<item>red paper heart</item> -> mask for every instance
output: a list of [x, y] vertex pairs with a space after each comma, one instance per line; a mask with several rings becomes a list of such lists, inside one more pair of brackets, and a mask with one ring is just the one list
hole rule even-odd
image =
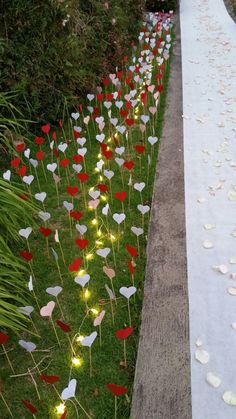
[[128, 261], [128, 267], [130, 271], [130, 272], [132, 276], [135, 272], [135, 266], [133, 265], [132, 260], [130, 261]]
[[127, 195], [127, 192], [123, 191], [124, 192], [117, 192], [115, 193], [115, 197], [121, 202], [123, 202], [125, 199]]
[[69, 325], [65, 323], [60, 320], [56, 320], [56, 324], [66, 333], [70, 332], [71, 330], [70, 326]]
[[158, 92], [163, 92], [164, 88], [164, 86], [162, 85], [158, 85], [157, 88]]
[[126, 109], [121, 109], [119, 112], [122, 117], [126, 118], [128, 115], [128, 110]]
[[37, 137], [34, 138], [34, 142], [38, 145], [42, 145], [45, 141], [46, 140], [42, 137], [35, 136]]
[[133, 328], [131, 327], [126, 327], [126, 328], [118, 330], [115, 333], [115, 335], [118, 339], [123, 340], [128, 338], [133, 332]]
[[127, 118], [125, 121], [128, 126], [131, 127], [133, 125], [134, 125], [135, 122], [133, 118]]
[[19, 253], [21, 257], [27, 261], [31, 261], [33, 257], [33, 254], [31, 252], [25, 251], [20, 251]]
[[69, 158], [65, 158], [65, 159], [60, 160], [60, 166], [64, 168], [68, 167], [69, 163]]
[[72, 272], [78, 271], [80, 267], [81, 263], [81, 259], [77, 258], [74, 262], [69, 265], [68, 269]]
[[129, 253], [131, 256], [132, 257], [136, 257], [138, 254], [137, 249], [128, 244], [127, 246], [126, 244], [126, 249]]
[[59, 150], [57, 148], [53, 150], [55, 151], [53, 152], [56, 158], [60, 157], [59, 156]]
[[128, 392], [128, 389], [125, 387], [117, 385], [117, 384], [110, 383], [106, 385], [107, 389], [112, 392], [115, 396], [119, 396], [124, 394]]
[[102, 152], [106, 151], [108, 147], [109, 146], [105, 143], [101, 143], [100, 146]]
[[82, 217], [83, 215], [84, 214], [78, 211], [70, 211], [69, 213], [70, 217], [71, 217], [77, 220], [78, 222]]
[[109, 188], [108, 185], [104, 184], [98, 184], [97, 187], [100, 191], [104, 193], [108, 191]]
[[40, 227], [39, 230], [42, 235], [44, 235], [44, 237], [49, 237], [52, 232], [53, 231], [49, 228], [44, 227]]
[[136, 151], [140, 154], [144, 153], [145, 149], [145, 146], [143, 145], [136, 145], [135, 148]]
[[131, 81], [131, 77], [126, 77], [125, 82], [128, 86], [129, 85]]
[[67, 415], [67, 411], [65, 411], [60, 417], [60, 419], [65, 419]]
[[44, 156], [45, 156], [45, 152], [41, 150], [37, 152], [36, 155], [36, 159], [39, 160], [43, 160]]
[[119, 71], [117, 72], [117, 76], [120, 80], [121, 79], [123, 75], [123, 71]]
[[128, 101], [129, 102], [126, 102], [125, 106], [127, 110], [130, 110], [132, 107], [132, 103]]
[[52, 135], [53, 142], [54, 141], [58, 140], [57, 139], [57, 133], [54, 131]]
[[86, 182], [89, 178], [89, 174], [85, 173], [78, 173], [77, 176], [79, 179], [81, 183], [82, 183]]
[[125, 161], [123, 165], [124, 167], [130, 171], [132, 170], [134, 166], [134, 162], [130, 160], [131, 161]]
[[80, 133], [74, 130], [74, 138], [75, 140], [79, 138], [80, 138]]
[[0, 332], [0, 343], [1, 345], [5, 345], [9, 339], [9, 336], [3, 332]]
[[141, 100], [144, 105], [148, 104], [147, 103], [147, 94], [148, 93], [145, 92], [141, 93]]
[[97, 93], [97, 100], [101, 102], [104, 98], [104, 94], [103, 93], [99, 93], [98, 95]]
[[33, 414], [35, 414], [37, 412], [37, 408], [33, 405], [27, 400], [22, 400], [22, 402], [27, 409]]
[[64, 121], [60, 120], [58, 122], [60, 128], [63, 128], [63, 122]]
[[73, 161], [77, 164], [81, 163], [83, 160], [83, 156], [79, 155], [75, 155], [74, 157], [73, 155]]
[[12, 160], [11, 159], [10, 165], [11, 163], [11, 167], [13, 167], [17, 168], [19, 165], [21, 161], [22, 160], [18, 157], [16, 158]]
[[76, 195], [76, 192], [77, 194], [79, 190], [78, 187], [74, 186], [68, 186], [66, 189], [70, 196], [71, 195], [72, 197]]
[[48, 134], [50, 130], [50, 124], [46, 124], [46, 125], [41, 126], [41, 131], [46, 134]]
[[50, 375], [42, 374], [41, 376], [40, 374], [40, 379], [45, 382], [49, 384], [53, 384], [59, 381], [60, 380], [59, 376], [54, 375]]
[[104, 153], [103, 154], [106, 158], [108, 160], [112, 159], [113, 155], [113, 152], [110, 150], [106, 150], [102, 152]]
[[112, 93], [108, 93], [107, 95], [106, 93], [106, 97], [107, 101], [112, 101], [114, 96], [113, 95]]
[[18, 152], [22, 152], [25, 148], [25, 144], [23, 143], [18, 144], [16, 145], [16, 149]]
[[25, 176], [27, 168], [25, 167], [27, 166], [21, 166], [18, 170], [18, 174], [23, 177], [24, 176]]
[[88, 246], [89, 242], [87, 239], [86, 239], [76, 239], [75, 242], [79, 247], [82, 251], [84, 249]]
[[102, 82], [104, 86], [108, 86], [110, 84], [110, 80], [107, 78], [108, 79], [103, 79]]

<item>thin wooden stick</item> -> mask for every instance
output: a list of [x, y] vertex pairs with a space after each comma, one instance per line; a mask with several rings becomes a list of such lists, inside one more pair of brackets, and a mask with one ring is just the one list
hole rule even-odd
[[8, 411], [12, 418], [14, 417], [5, 399], [2, 393], [3, 392], [0, 392], [1, 396], [2, 399]]

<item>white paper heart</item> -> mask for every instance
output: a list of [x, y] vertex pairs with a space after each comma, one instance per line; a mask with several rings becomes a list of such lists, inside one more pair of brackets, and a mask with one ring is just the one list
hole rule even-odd
[[77, 231], [82, 235], [83, 235], [85, 234], [87, 230], [87, 226], [79, 224], [78, 222], [75, 227], [76, 227]]
[[95, 340], [97, 336], [97, 332], [92, 332], [91, 334], [85, 337], [84, 338], [81, 342], [81, 345], [84, 346], [88, 347], [90, 348]]
[[30, 306], [26, 306], [22, 307], [19, 307], [17, 310], [18, 312], [27, 316], [30, 316], [33, 311], [34, 311], [34, 307]]
[[116, 149], [115, 147], [115, 152], [120, 155], [122, 155], [125, 151], [125, 147], [117, 147]]
[[62, 391], [61, 395], [61, 399], [63, 400], [67, 400], [75, 396], [76, 388], [77, 384], [77, 380], [75, 379], [71, 379], [69, 382], [68, 386]]
[[62, 289], [62, 287], [60, 286], [55, 286], [53, 287], [48, 287], [46, 290], [47, 294], [52, 295], [52, 296], [56, 297], [61, 293]]
[[50, 163], [52, 164], [47, 164], [47, 168], [50, 172], [54, 173], [57, 168], [57, 163]]
[[36, 169], [38, 165], [38, 161], [34, 159], [31, 159], [29, 160], [32, 166]]
[[40, 310], [40, 315], [43, 317], [51, 317], [53, 311], [55, 307], [55, 302], [53, 301], [49, 301], [47, 305], [42, 307]]
[[118, 122], [118, 119], [116, 118], [111, 118], [110, 121], [113, 126], [116, 126]]
[[103, 175], [104, 173], [104, 175], [107, 179], [111, 180], [114, 175], [114, 172], [110, 170], [104, 170]]
[[106, 258], [109, 254], [111, 250], [110, 248], [105, 248], [101, 249], [97, 249], [96, 251], [96, 254], [100, 256], [101, 257]]
[[116, 128], [119, 133], [123, 135], [126, 130], [126, 126], [122, 126], [124, 125], [120, 126], [117, 126]]
[[8, 170], [7, 171], [3, 173], [3, 179], [7, 181], [10, 181], [11, 176], [11, 172], [12, 171]]
[[150, 211], [150, 207], [147, 205], [145, 205], [139, 204], [137, 207], [140, 212], [144, 215], [146, 213]]
[[116, 157], [115, 160], [119, 167], [122, 167], [125, 161], [123, 158], [120, 158]]
[[78, 138], [77, 140], [77, 144], [83, 147], [83, 146], [86, 142], [87, 141], [85, 137], [81, 137], [83, 138]]
[[27, 227], [27, 228], [19, 230], [19, 234], [20, 236], [25, 238], [28, 239], [28, 238], [32, 232], [32, 228], [31, 227]]
[[103, 142], [105, 138], [105, 134], [101, 133], [103, 134], [97, 134], [96, 136], [97, 142], [98, 140], [101, 144]]
[[34, 177], [33, 175], [29, 175], [27, 176], [23, 176], [22, 181], [23, 179], [23, 182], [27, 184], [28, 185], [29, 185], [33, 182], [34, 178]]
[[31, 293], [33, 290], [33, 283], [32, 276], [31, 274], [28, 282], [28, 288]]
[[87, 148], [85, 147], [81, 148], [80, 147], [77, 151], [77, 154], [82, 156], [83, 158], [85, 156], [87, 152]]
[[141, 115], [141, 117], [140, 117], [143, 123], [146, 125], [150, 118], [148, 115]]
[[86, 116], [83, 120], [86, 125], [88, 125], [88, 124], [90, 120], [90, 116], [88, 116], [90, 115]]
[[39, 214], [39, 216], [44, 222], [48, 221], [51, 217], [51, 214], [48, 212], [39, 211], [38, 216]]
[[41, 201], [39, 202], [44, 202], [45, 199], [47, 195], [46, 192], [39, 192], [41, 193], [37, 193], [34, 195], [36, 200]]
[[72, 167], [77, 173], [80, 173], [82, 169], [82, 165], [78, 164], [73, 164]]
[[75, 112], [77, 113], [71, 113], [71, 116], [75, 121], [78, 120], [79, 116], [80, 116], [79, 112]]
[[119, 290], [120, 294], [127, 298], [128, 299], [133, 295], [135, 294], [137, 290], [136, 287], [132, 286], [128, 287], [121, 287]]
[[116, 101], [115, 104], [118, 109], [121, 109], [123, 105], [123, 101]]
[[87, 97], [90, 102], [94, 99], [95, 95], [93, 94], [87, 94]]
[[94, 199], [92, 200], [96, 200], [100, 195], [100, 191], [98, 190], [94, 190], [96, 191], [91, 190], [90, 192], [89, 190], [89, 195]]
[[59, 151], [60, 151], [64, 153], [66, 150], [68, 146], [67, 143], [60, 143], [58, 146]]
[[158, 141], [158, 138], [154, 136], [149, 136], [148, 139], [147, 139], [150, 144], [153, 145]]
[[74, 207], [73, 203], [67, 201], [63, 201], [63, 206], [68, 212], [72, 211]]
[[115, 223], [120, 224], [125, 220], [126, 216], [124, 213], [115, 213], [114, 215], [113, 213], [113, 219], [117, 222]]
[[90, 275], [88, 274], [86, 274], [82, 276], [77, 276], [74, 280], [77, 284], [82, 286], [83, 287], [88, 283], [90, 279]]
[[134, 183], [134, 189], [140, 192], [144, 189], [145, 185], [145, 183], [143, 182], [139, 182], [141, 183]]
[[141, 228], [140, 228], [133, 226], [132, 228], [131, 226], [131, 231], [137, 236], [139, 236], [143, 234], [144, 230]]
[[20, 346], [26, 350], [26, 351], [31, 353], [32, 352], [36, 349], [36, 345], [32, 342], [28, 341], [20, 340], [18, 342]]
[[104, 309], [95, 319], [93, 324], [95, 327], [100, 326], [105, 315], [106, 311]]
[[112, 291], [107, 285], [106, 283], [105, 286], [105, 287], [110, 299], [113, 300], [115, 300], [115, 297]]
[[102, 213], [103, 215], [107, 216], [109, 211], [109, 204], [107, 203], [102, 209]]
[[29, 158], [31, 150], [28, 148], [24, 150], [24, 156], [27, 158]]

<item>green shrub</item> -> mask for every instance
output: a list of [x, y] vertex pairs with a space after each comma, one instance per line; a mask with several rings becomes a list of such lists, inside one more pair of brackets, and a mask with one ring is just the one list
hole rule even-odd
[[169, 12], [170, 10], [174, 10], [177, 8], [179, 1], [177, 0], [146, 0], [146, 8], [152, 12], [159, 11]]
[[0, 11], [0, 78], [2, 90], [8, 91], [17, 90], [21, 92], [17, 104], [27, 117], [34, 119], [51, 119], [57, 117], [66, 97], [70, 103], [78, 101], [79, 96], [92, 89], [98, 84], [100, 79], [121, 62], [123, 56], [132, 39], [137, 33], [142, 12], [144, 0], [109, 0], [105, 1], [97, 0], [80, 1], [76, 0], [10, 0], [1, 0]]

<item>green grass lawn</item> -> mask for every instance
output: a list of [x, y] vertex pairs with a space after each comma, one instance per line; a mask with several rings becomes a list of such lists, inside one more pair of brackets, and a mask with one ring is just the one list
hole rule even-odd
[[[108, 113], [104, 105], [101, 110], [106, 122], [105, 133], [107, 144], [114, 153], [115, 147], [126, 146], [123, 156], [114, 156], [134, 161], [135, 165], [132, 171], [132, 184], [139, 182], [146, 182], [142, 195], [132, 187], [128, 187], [131, 171], [122, 168], [122, 174], [114, 158], [108, 161], [103, 157], [105, 169], [115, 172], [110, 184], [102, 172], [95, 171], [97, 161], [102, 157], [99, 143], [94, 137], [100, 132], [91, 121], [88, 126], [91, 144], [84, 126], [81, 135], [87, 138], [85, 145], [88, 149], [85, 159], [86, 168], [81, 172], [87, 172], [90, 176], [84, 187], [86, 195], [86, 204], [76, 172], [72, 169], [72, 157], [77, 154], [78, 145], [74, 139], [71, 124], [64, 122], [64, 131], [57, 128], [57, 144], [67, 141], [69, 146], [65, 152], [65, 157], [60, 151], [60, 159], [70, 158], [68, 171], [61, 167], [55, 173], [61, 177], [59, 187], [59, 207], [57, 201], [56, 187], [51, 174], [46, 168], [46, 179], [39, 163], [38, 174], [41, 190], [48, 194], [43, 206], [37, 202], [41, 209], [51, 213], [51, 218], [46, 224], [37, 218], [38, 225], [49, 227], [53, 232], [49, 238], [49, 255], [45, 239], [36, 227], [29, 238], [29, 245], [33, 255], [32, 266], [35, 277], [33, 281], [37, 303], [32, 294], [29, 303], [35, 308], [31, 316], [39, 336], [33, 335], [35, 330], [31, 322], [28, 323], [28, 330], [16, 337], [11, 336], [6, 348], [16, 373], [14, 379], [8, 365], [2, 355], [1, 362], [1, 379], [4, 396], [15, 417], [28, 418], [33, 417], [21, 403], [22, 398], [28, 400], [39, 409], [35, 416], [42, 419], [60, 417], [55, 409], [61, 402], [58, 396], [67, 385], [70, 378], [77, 378], [76, 397], [92, 418], [109, 419], [114, 416], [114, 397], [106, 388], [106, 384], [113, 383], [128, 387], [128, 393], [118, 398], [118, 418], [125, 418], [129, 416], [141, 314], [146, 258], [146, 247], [150, 212], [144, 216], [144, 232], [139, 239], [139, 254], [134, 259], [136, 266], [133, 282], [138, 291], [130, 300], [130, 307], [133, 332], [126, 342], [127, 352], [127, 367], [124, 366], [123, 343], [115, 337], [115, 331], [130, 326], [126, 299], [118, 292], [121, 286], [133, 286], [131, 275], [127, 265], [131, 258], [126, 249], [127, 244], [137, 248], [137, 238], [131, 231], [131, 226], [142, 227], [142, 217], [136, 206], [141, 203], [151, 206], [151, 203], [159, 142], [152, 146], [146, 140], [150, 135], [161, 136], [169, 69], [169, 60], [164, 71], [164, 88], [158, 108], [158, 115], [147, 124], [146, 132], [142, 134], [137, 124], [141, 114], [147, 114], [147, 108], [153, 106], [152, 95], [148, 94], [148, 102], [145, 108], [139, 101], [138, 113], [133, 110], [128, 115], [138, 117], [129, 133], [128, 143], [123, 135], [114, 136], [114, 129], [108, 123]], [[102, 324], [101, 346], [98, 336], [92, 346], [92, 378], [90, 374], [89, 350], [74, 339], [72, 353], [68, 337], [55, 323], [58, 318], [71, 326], [70, 339], [80, 335], [86, 336], [99, 328], [93, 327], [93, 321], [102, 310], [106, 311]], [[66, 189], [68, 185], [79, 187], [79, 191], [73, 199], [74, 209], [82, 212], [83, 215], [79, 223], [87, 226], [87, 231], [84, 236], [90, 242], [84, 254], [91, 254], [84, 267], [83, 253], [75, 243], [80, 236], [75, 226], [78, 221], [69, 218], [66, 210], [63, 206], [63, 201], [73, 202]], [[42, 382], [37, 371], [33, 370], [33, 376], [37, 386], [37, 390], [27, 370], [34, 366], [30, 354], [18, 345], [19, 338], [33, 342], [38, 346], [33, 353], [36, 363], [41, 362], [39, 366], [40, 372], [49, 375], [58, 375], [61, 379], [54, 386]], [[59, 347], [51, 322], [40, 316], [37, 304], [42, 307], [55, 298], [47, 294], [45, 289], [58, 285], [64, 289], [58, 297], [64, 318], [57, 303], [52, 317], [60, 342]], [[108, 220], [110, 233], [107, 232], [106, 218], [102, 213], [103, 206], [109, 201], [112, 214], [123, 212], [121, 203], [114, 196], [115, 192], [126, 191], [127, 195], [124, 204], [126, 219], [121, 225], [118, 239], [118, 226], [109, 213]], [[77, 258], [82, 258], [81, 270], [91, 275], [88, 287], [89, 297], [86, 304], [85, 293], [81, 286], [74, 282], [76, 272], [70, 272], [68, 266]], [[96, 215], [94, 210], [88, 208], [89, 190], [102, 182], [110, 188], [107, 194], [102, 192]], [[111, 306], [105, 284], [111, 288], [110, 280], [103, 271], [104, 264], [115, 270], [114, 288], [117, 299], [113, 304], [114, 316], [114, 326], [112, 321]], [[73, 398], [66, 402], [67, 418], [77, 418], [77, 408], [80, 418], [86, 417]], [[47, 139], [41, 149], [46, 153], [43, 163], [45, 168], [52, 160]], [[106, 261], [95, 253], [98, 248], [113, 247]], [[54, 235], [56, 228], [59, 232], [60, 242], [65, 258], [65, 265], [62, 258], [59, 244], [54, 241]], [[59, 265], [63, 280], [62, 284], [51, 248], [57, 252]], [[135, 148], [136, 144], [144, 144], [146, 148], [140, 159]], [[123, 120], [113, 102], [111, 116], [119, 118], [119, 125]], [[17, 253], [21, 250], [27, 250], [27, 243], [23, 238], [18, 245]], [[2, 403], [0, 418], [5, 419], [10, 417]], [[30, 188], [33, 195], [39, 191], [36, 178]], [[33, 159], [40, 146], [30, 145], [31, 156]], [[157, 64], [152, 70], [152, 83], [156, 85]], [[81, 361], [81, 366], [74, 366], [71, 361], [73, 356]], [[124, 77], [121, 89], [124, 95], [131, 89], [124, 84]], [[133, 56], [139, 57], [140, 45], [137, 50], [133, 49]], [[22, 228], [28, 227], [22, 219]], [[24, 162], [28, 167], [27, 159], [23, 157]], [[18, 181], [19, 177], [14, 176], [13, 180]], [[114, 241], [110, 239], [111, 234], [115, 237]], [[148, 156], [152, 157], [148, 166]], [[32, 165], [29, 169], [35, 174]], [[129, 188], [131, 194], [129, 207]], [[76, 123], [81, 124], [81, 117]], [[97, 224], [92, 223], [96, 217]], [[115, 253], [116, 267], [114, 262]]]

